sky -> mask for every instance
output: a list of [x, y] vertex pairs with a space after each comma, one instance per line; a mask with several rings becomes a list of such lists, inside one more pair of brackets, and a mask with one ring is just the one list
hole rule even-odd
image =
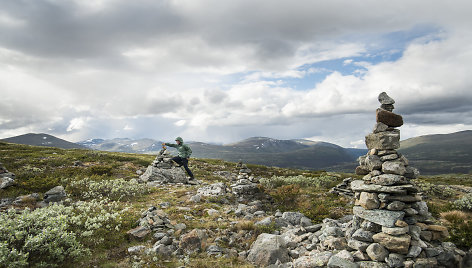
[[177, 135], [189, 140], [216, 143], [229, 143], [255, 136], [263, 136], [281, 139], [308, 139], [330, 142], [346, 147], [364, 148], [364, 136], [371, 131], [375, 123], [375, 109], [379, 107], [377, 97], [383, 90], [396, 100], [394, 112], [403, 115], [405, 124], [401, 128], [401, 139], [422, 135], [455, 132], [472, 128], [472, 1], [425, 1], [332, 0], [328, 1], [296, 0], [285, 1], [273, 0], [160, 0], [0, 0], [0, 138], [30, 133], [46, 133], [75, 142], [92, 138], [152, 138], [158, 140], [173, 140]]

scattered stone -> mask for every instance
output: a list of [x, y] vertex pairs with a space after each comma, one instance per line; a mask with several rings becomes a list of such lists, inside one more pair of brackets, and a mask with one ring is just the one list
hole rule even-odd
[[326, 267], [333, 253], [329, 252], [316, 252], [318, 253], [311, 254], [307, 256], [303, 256], [297, 259], [293, 262], [293, 267], [296, 268], [307, 268], [322, 267]]
[[142, 245], [138, 245], [138, 246], [129, 247], [128, 249], [128, 253], [133, 254], [138, 254], [142, 252], [143, 252], [146, 247]]
[[142, 226], [139, 226], [127, 232], [130, 238], [138, 240], [144, 240], [145, 237], [151, 233], [150, 229], [146, 227]]
[[224, 183], [220, 182], [219, 183], [215, 183], [207, 186], [204, 186], [200, 188], [197, 190], [197, 194], [199, 194], [202, 196], [218, 196], [225, 195], [226, 193], [226, 186]]
[[251, 248], [247, 257], [248, 260], [256, 265], [261, 266], [266, 266], [274, 264], [278, 261], [284, 263], [290, 261], [289, 252], [286, 246], [286, 243], [281, 235], [276, 235], [263, 233], [258, 236], [256, 240], [251, 246]]
[[205, 232], [205, 231], [198, 229], [193, 229], [193, 230], [186, 234], [181, 236], [180, 242], [179, 243], [179, 247], [183, 250], [188, 254], [201, 251], [202, 249], [202, 243], [206, 240], [207, 236]]
[[66, 197], [66, 193], [63, 186], [57, 186], [47, 191], [44, 195], [44, 202], [48, 203], [53, 202], [58, 202], [64, 200]]
[[9, 177], [0, 177], [0, 189], [4, 189], [11, 186], [15, 185], [15, 180]]

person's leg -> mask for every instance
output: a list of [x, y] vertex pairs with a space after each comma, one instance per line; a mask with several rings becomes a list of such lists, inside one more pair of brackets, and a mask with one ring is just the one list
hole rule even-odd
[[179, 167], [183, 165], [183, 159], [181, 157], [177, 156], [175, 157], [173, 157], [172, 160], [179, 165]]
[[188, 159], [182, 159], [182, 162], [184, 167], [186, 171], [192, 180], [194, 177], [194, 176], [192, 172], [188, 167]]

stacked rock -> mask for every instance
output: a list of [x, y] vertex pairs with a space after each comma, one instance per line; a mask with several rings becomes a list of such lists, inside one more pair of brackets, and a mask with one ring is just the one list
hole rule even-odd
[[400, 146], [400, 132], [397, 128], [404, 124], [401, 116], [392, 112], [394, 108], [394, 100], [383, 91], [379, 96], [381, 106], [376, 112], [376, 124], [372, 133], [366, 136], [366, 144], [369, 150], [367, 155], [359, 158], [360, 166], [356, 168], [356, 174], [365, 175], [362, 180], [351, 181], [351, 187], [355, 194], [355, 205], [353, 209], [354, 216], [350, 230], [346, 234], [349, 247], [358, 251], [354, 254], [357, 259], [375, 263], [376, 267], [452, 267], [459, 262], [461, 257], [453, 251], [448, 250], [448, 243], [441, 243], [448, 235], [447, 228], [434, 224], [426, 203], [421, 198], [416, 187], [410, 183], [410, 179], [418, 177], [418, 171], [414, 168], [410, 167], [407, 158], [396, 151]]
[[144, 182], [151, 186], [157, 186], [161, 184], [168, 183], [188, 183], [189, 181], [183, 168], [176, 166], [172, 160], [172, 156], [164, 146], [158, 153], [155, 159], [147, 168], [144, 174], [139, 177], [139, 181]]
[[240, 168], [236, 183], [232, 184], [231, 187], [233, 194], [234, 194], [240, 198], [240, 201], [245, 201], [243, 200], [247, 197], [251, 196], [260, 191], [257, 185], [258, 181], [259, 180], [250, 175], [252, 171], [245, 164], [239, 163], [238, 166]]
[[2, 163], [0, 163], [0, 189], [4, 189], [15, 184], [15, 180], [14, 179], [15, 175], [3, 167]]
[[343, 180], [343, 181], [331, 189], [330, 192], [331, 193], [339, 195], [342, 195], [350, 198], [354, 197], [354, 193], [352, 190], [350, 185], [351, 183], [354, 179], [350, 177]]

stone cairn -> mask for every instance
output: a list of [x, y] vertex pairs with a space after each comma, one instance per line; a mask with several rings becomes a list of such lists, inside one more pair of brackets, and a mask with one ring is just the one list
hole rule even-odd
[[418, 193], [417, 188], [409, 182], [418, 176], [418, 170], [409, 166], [407, 158], [396, 151], [400, 146], [400, 132], [397, 128], [404, 124], [401, 116], [392, 112], [394, 108], [394, 100], [383, 91], [378, 98], [381, 106], [376, 112], [376, 124], [372, 133], [367, 135], [365, 141], [369, 150], [367, 154], [359, 158], [359, 165], [356, 169], [356, 174], [364, 176], [362, 180], [351, 181], [351, 187], [355, 194], [355, 205], [353, 209], [354, 216], [351, 227], [346, 233], [349, 247], [358, 250], [354, 255], [358, 259], [372, 262], [373, 267], [454, 267], [462, 260], [453, 243], [440, 242], [449, 236], [446, 227], [435, 225], [427, 206]]
[[5, 168], [3, 166], [1, 162], [0, 164], [0, 189], [4, 189], [15, 184], [15, 179], [14, 181], [15, 176], [14, 174], [10, 172]]
[[237, 166], [240, 170], [235, 183], [231, 184], [231, 188], [233, 193], [238, 197], [240, 201], [244, 201], [247, 199], [252, 199], [251, 197], [255, 194], [259, 192], [258, 184], [259, 180], [250, 174], [253, 172], [248, 168], [246, 164], [239, 162]]
[[186, 173], [183, 167], [178, 167], [172, 160], [172, 155], [168, 151], [166, 147], [163, 147], [158, 153], [154, 161], [149, 165], [144, 173], [139, 177], [139, 181], [146, 183], [150, 186], [157, 186], [161, 184], [170, 183], [189, 183]]

